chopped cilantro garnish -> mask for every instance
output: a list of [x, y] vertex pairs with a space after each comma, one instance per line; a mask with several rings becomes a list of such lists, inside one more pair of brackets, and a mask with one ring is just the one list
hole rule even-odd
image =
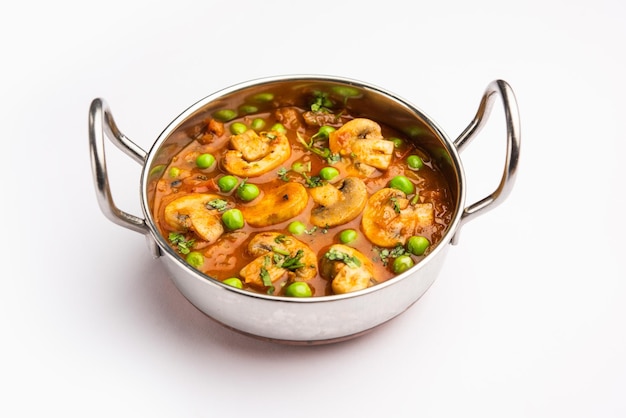
[[400, 244], [399, 243], [391, 250], [390, 255], [391, 257], [396, 258], [400, 256], [400, 255], [404, 255], [406, 252], [405, 248]]
[[288, 181], [287, 174], [290, 171], [286, 168], [284, 167], [280, 167], [277, 173], [279, 178], [284, 181]]
[[282, 234], [280, 234], [275, 237], [274, 241], [279, 244], [287, 242], [290, 242], [290, 238], [286, 235]]
[[328, 164], [332, 165], [340, 161], [341, 161], [341, 155], [337, 153], [331, 153], [327, 158], [326, 156], [326, 160]]
[[399, 214], [400, 212], [400, 208], [398, 203], [398, 199], [396, 197], [392, 197], [391, 196], [390, 201], [395, 213]]
[[274, 287], [272, 283], [271, 278], [268, 272], [266, 267], [268, 267], [271, 263], [270, 257], [265, 255], [264, 260], [264, 266], [260, 268], [260, 272], [259, 275], [264, 286], [268, 287], [267, 294], [272, 294], [273, 293], [275, 288]]
[[262, 281], [264, 286], [268, 287], [267, 293], [271, 295], [274, 291], [274, 287], [271, 280], [270, 276], [266, 268], [262, 267], [260, 270], [260, 277]]
[[309, 188], [313, 188], [323, 186], [325, 183], [323, 179], [321, 177], [317, 176], [308, 176], [305, 172], [301, 173], [304, 178], [306, 183]]
[[399, 243], [392, 249], [375, 247], [373, 251], [377, 251], [380, 258], [385, 267], [388, 263], [390, 258], [396, 258], [406, 253], [406, 249]]
[[310, 107], [313, 112], [319, 112], [322, 107], [323, 98], [321, 97], [317, 97]]
[[304, 253], [302, 249], [299, 249], [293, 257], [289, 256], [286, 257], [280, 266], [280, 267], [288, 270], [293, 271], [299, 268], [304, 267], [304, 265], [301, 261], [302, 256], [303, 258]]
[[344, 263], [349, 267], [354, 268], [360, 267], [361, 263], [359, 259], [355, 257], [343, 252], [333, 248], [325, 254], [326, 258], [332, 261], [340, 261]]
[[284, 256], [278, 253], [274, 253], [273, 256], [273, 260], [274, 264], [278, 265], [284, 260]]
[[175, 232], [170, 232], [168, 238], [172, 244], [177, 246], [178, 251], [182, 254], [188, 254], [191, 250], [195, 244], [195, 240], [191, 239], [187, 240], [183, 234]]
[[332, 101], [327, 97], [327, 93], [317, 91], [315, 94], [314, 101], [310, 104], [311, 111], [316, 112], [329, 112], [330, 110], [329, 108], [333, 106]]
[[288, 256], [290, 254], [289, 251], [286, 250], [278, 247], [276, 246], [272, 246], [272, 250], [273, 252], [284, 256]]
[[226, 200], [220, 199], [213, 199], [206, 203], [207, 208], [212, 209], [214, 209], [218, 211], [224, 211], [227, 207], [228, 203]]
[[306, 141], [298, 131], [296, 135], [299, 142], [308, 150], [316, 154], [322, 158], [327, 159], [332, 155], [330, 149], [327, 147], [323, 147], [315, 146], [315, 136], [310, 138], [309, 142]]

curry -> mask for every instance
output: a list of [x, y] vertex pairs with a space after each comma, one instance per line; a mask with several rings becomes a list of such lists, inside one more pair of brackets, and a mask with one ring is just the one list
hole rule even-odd
[[450, 188], [436, 158], [420, 146], [419, 138], [411, 138], [390, 126], [356, 114], [321, 94], [312, 94], [307, 106], [285, 105], [265, 112], [254, 108], [233, 110], [225, 108], [206, 116], [202, 123], [187, 132], [190, 142], [163, 167], [151, 185], [154, 191], [153, 214], [156, 226], [172, 248], [194, 268], [215, 279], [239, 288], [278, 296], [311, 297], [353, 292], [384, 282], [419, 263], [441, 240], [453, 217], [454, 203]]

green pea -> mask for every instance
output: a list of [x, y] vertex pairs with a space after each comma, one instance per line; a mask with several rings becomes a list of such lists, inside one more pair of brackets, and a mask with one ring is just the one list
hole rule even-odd
[[256, 185], [246, 182], [242, 182], [237, 189], [237, 196], [244, 201], [248, 202], [254, 200], [260, 193], [259, 189]]
[[389, 185], [392, 188], [399, 190], [403, 192], [407, 195], [414, 193], [415, 189], [413, 184], [407, 177], [400, 175], [394, 177], [390, 180]]
[[215, 158], [212, 154], [208, 153], [203, 153], [198, 156], [196, 160], [196, 164], [199, 168], [204, 169], [211, 167], [215, 162]]
[[321, 169], [319, 174], [321, 178], [328, 181], [333, 179], [337, 176], [339, 175], [339, 171], [336, 168], [332, 167], [325, 167]]
[[258, 112], [258, 107], [253, 105], [247, 105], [247, 104], [239, 107], [239, 111], [243, 114], [252, 114]]
[[229, 121], [233, 119], [237, 116], [237, 112], [231, 109], [223, 109], [214, 113], [213, 116], [216, 119], [220, 121], [225, 122]]
[[410, 256], [406, 255], [402, 255], [396, 258], [395, 257], [392, 268], [394, 273], [398, 274], [403, 272], [409, 269], [414, 266], [414, 262], [412, 258]]
[[239, 122], [235, 122], [230, 126], [230, 130], [232, 134], [236, 135], [243, 134], [249, 128], [243, 123]]
[[335, 131], [335, 128], [331, 126], [325, 125], [320, 127], [316, 135], [314, 136], [319, 137], [324, 139], [328, 139], [331, 132]]
[[244, 225], [244, 218], [242, 212], [238, 209], [234, 208], [226, 211], [222, 214], [222, 221], [228, 230], [232, 230], [241, 229]]
[[428, 130], [423, 127], [417, 126], [411, 126], [413, 127], [408, 127], [404, 129], [404, 132], [412, 138], [424, 135], [428, 135]]
[[240, 279], [236, 277], [231, 277], [233, 278], [228, 278], [224, 280], [223, 281], [224, 284], [240, 289], [244, 288], [243, 287], [243, 284], [241, 280]]
[[264, 119], [260, 118], [256, 118], [252, 120], [251, 124], [251, 128], [256, 131], [259, 131], [265, 127], [266, 123], [266, 122]]
[[422, 159], [417, 155], [411, 155], [407, 157], [407, 164], [410, 168], [414, 170], [418, 170], [422, 168], [424, 164]]
[[292, 283], [286, 287], [284, 292], [286, 296], [293, 297], [311, 297], [312, 293], [311, 289], [306, 282], [301, 282], [297, 281]]
[[180, 173], [180, 169], [176, 167], [171, 167], [168, 172], [169, 177], [172, 178], [177, 178]]
[[235, 176], [229, 175], [225, 175], [218, 179], [217, 183], [220, 190], [221, 191], [226, 193], [229, 192], [235, 188], [238, 182], [238, 180]]
[[270, 130], [275, 131], [277, 131], [283, 134], [286, 134], [287, 132], [287, 131], [284, 125], [280, 123], [275, 123], [271, 128]]
[[260, 93], [253, 96], [253, 100], [257, 101], [258, 102], [268, 102], [273, 100], [274, 96], [272, 93]]
[[149, 175], [150, 176], [160, 176], [163, 172], [165, 168], [165, 165], [161, 164], [156, 166], [155, 166], [150, 170]]
[[186, 260], [188, 264], [195, 268], [198, 268], [203, 265], [204, 261], [204, 257], [201, 253], [193, 251], [194, 252], [190, 252], [186, 257]]
[[451, 165], [453, 164], [452, 158], [448, 152], [445, 148], [439, 148], [435, 150], [432, 153], [440, 159]]
[[424, 254], [427, 249], [430, 245], [430, 243], [428, 239], [422, 236], [411, 236], [407, 242], [407, 250], [411, 253], [415, 255], [420, 256]]
[[359, 90], [353, 87], [343, 86], [335, 86], [337, 87], [333, 87], [333, 91], [336, 93], [341, 95], [345, 97], [356, 97], [360, 95], [360, 94]]
[[310, 171], [311, 167], [311, 166], [310, 162], [305, 163], [299, 162], [294, 162], [291, 169], [295, 172], [300, 173]]
[[340, 233], [339, 238], [342, 243], [347, 244], [354, 241], [356, 239], [358, 235], [356, 230], [352, 229], [347, 229], [345, 230], [344, 230]]
[[299, 221], [293, 221], [288, 225], [288, 229], [291, 234], [296, 235], [300, 235], [306, 231], [306, 225], [303, 223]]
[[394, 143], [394, 147], [396, 148], [400, 148], [403, 145], [404, 141], [402, 139], [398, 138], [392, 138], [388, 139], [390, 140]]

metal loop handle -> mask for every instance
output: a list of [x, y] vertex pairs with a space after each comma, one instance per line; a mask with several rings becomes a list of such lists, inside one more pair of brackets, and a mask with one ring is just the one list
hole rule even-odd
[[466, 146], [485, 125], [497, 95], [502, 99], [505, 114], [507, 134], [507, 146], [504, 171], [500, 182], [496, 190], [486, 197], [468, 206], [464, 209], [458, 229], [451, 241], [452, 244], [458, 244], [460, 228], [468, 221], [473, 219], [478, 215], [494, 208], [501, 203], [511, 193], [516, 176], [521, 142], [519, 112], [514, 94], [510, 86], [504, 80], [495, 80], [489, 84], [483, 96], [477, 112], [473, 120], [454, 142], [455, 147], [460, 151]]
[[110, 189], [107, 172], [104, 145], [104, 135], [121, 150], [143, 166], [147, 154], [144, 150], [121, 133], [116, 124], [107, 105], [103, 99], [96, 98], [92, 101], [89, 114], [89, 139], [92, 171], [97, 193], [97, 198], [100, 208], [106, 217], [114, 223], [145, 235], [149, 232], [145, 219], [129, 214], [117, 208], [113, 200]]

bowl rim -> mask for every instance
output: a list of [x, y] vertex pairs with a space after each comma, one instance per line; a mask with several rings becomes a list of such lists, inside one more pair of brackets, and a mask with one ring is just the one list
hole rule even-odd
[[[330, 75], [308, 74], [285, 74], [251, 79], [218, 90], [196, 101], [178, 115], [164, 128], [150, 148], [145, 158], [140, 180], [141, 206], [147, 226], [160, 251], [160, 256], [168, 256], [182, 269], [196, 278], [228, 291], [237, 293], [247, 297], [290, 303], [324, 303], [354, 298], [367, 294], [374, 293], [384, 288], [392, 286], [421, 270], [444, 249], [444, 245], [449, 245], [460, 223], [466, 197], [465, 176], [462, 162], [456, 147], [449, 137], [432, 118], [406, 99], [379, 86], [352, 78]], [[227, 95], [265, 84], [280, 82], [298, 82], [296, 81], [327, 82], [356, 86], [390, 98], [417, 116], [433, 130], [445, 146], [457, 175], [458, 181], [458, 197], [454, 215], [440, 242], [426, 257], [409, 269], [383, 282], [362, 290], [336, 295], [317, 296], [308, 298], [298, 298], [276, 295], [269, 295], [237, 288], [224, 284], [220, 281], [191, 267], [186, 261], [169, 246], [155, 224], [148, 199], [148, 191], [149, 172], [157, 152], [161, 146], [173, 132], [200, 109], [209, 103]]]

